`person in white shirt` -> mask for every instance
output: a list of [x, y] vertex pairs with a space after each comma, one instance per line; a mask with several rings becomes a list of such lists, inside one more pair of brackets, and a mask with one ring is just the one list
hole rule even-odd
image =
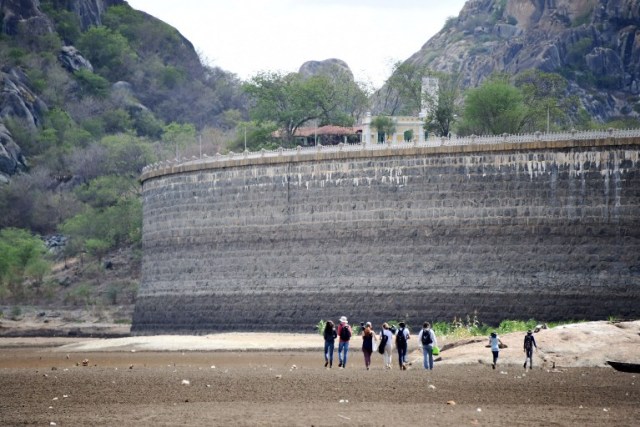
[[500, 346], [503, 345], [496, 332], [492, 332], [490, 335], [489, 340], [489, 344], [491, 348], [491, 350], [493, 354], [493, 359], [492, 368], [495, 369], [498, 360], [499, 354]]
[[388, 324], [385, 322], [382, 326], [382, 331], [380, 335], [380, 340], [379, 351], [383, 356], [384, 365], [385, 369], [391, 369], [393, 344], [393, 335]]

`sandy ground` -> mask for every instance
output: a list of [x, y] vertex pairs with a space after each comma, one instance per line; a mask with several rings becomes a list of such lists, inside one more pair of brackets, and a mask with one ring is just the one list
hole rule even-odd
[[374, 354], [371, 371], [365, 370], [361, 351], [351, 350], [347, 369], [324, 369], [320, 336], [302, 334], [220, 334], [198, 337], [170, 336], [103, 339], [71, 338], [0, 338], [0, 425], [186, 425], [471, 425], [582, 426], [586, 425], [637, 426], [640, 419], [640, 375], [617, 372], [603, 364], [607, 358], [640, 362], [640, 322], [619, 323], [591, 322], [545, 330], [536, 335], [539, 346], [533, 370], [522, 369], [521, 333], [501, 337], [508, 347], [501, 351], [499, 367], [494, 370], [489, 366], [491, 354], [485, 343], [448, 343], [454, 347], [444, 351], [433, 372], [422, 370], [419, 350], [411, 353], [413, 364], [408, 371], [382, 369], [381, 355]]

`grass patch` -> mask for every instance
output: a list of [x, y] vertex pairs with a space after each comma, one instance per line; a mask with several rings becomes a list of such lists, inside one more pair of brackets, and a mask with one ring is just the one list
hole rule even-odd
[[[461, 339], [482, 336], [488, 336], [491, 332], [495, 332], [499, 335], [515, 332], [524, 332], [531, 329], [532, 331], [538, 325], [542, 323], [534, 319], [524, 320], [504, 320], [496, 327], [482, 323], [478, 320], [476, 312], [472, 315], [467, 315], [465, 319], [456, 317], [450, 322], [436, 322], [431, 326], [437, 336], [441, 336], [456, 339]], [[547, 328], [551, 328], [562, 325], [584, 322], [587, 320], [576, 321], [572, 320], [557, 322], [545, 322]]]

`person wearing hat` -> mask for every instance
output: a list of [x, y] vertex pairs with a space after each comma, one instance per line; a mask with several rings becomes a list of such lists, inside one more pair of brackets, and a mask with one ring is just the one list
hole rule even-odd
[[352, 333], [352, 331], [346, 316], [342, 316], [340, 319], [340, 323], [337, 330], [339, 341], [338, 352], [339, 368], [346, 368], [347, 361], [349, 348], [349, 343]]
[[533, 350], [534, 346], [537, 350], [537, 345], [535, 339], [531, 330], [528, 330], [526, 336], [525, 334], [524, 343], [525, 361], [523, 366], [525, 370], [527, 366], [527, 360], [529, 360], [530, 369], [532, 369], [532, 360]]
[[495, 331], [490, 334], [489, 341], [489, 345], [491, 349], [493, 355], [493, 359], [492, 368], [495, 369], [498, 360], [499, 354], [500, 346], [503, 345], [496, 332]]

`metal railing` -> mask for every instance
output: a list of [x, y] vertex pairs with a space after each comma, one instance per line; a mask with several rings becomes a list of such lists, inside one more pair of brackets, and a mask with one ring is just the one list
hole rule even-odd
[[527, 134], [512, 134], [480, 136], [474, 135], [463, 137], [444, 138], [446, 137], [434, 138], [419, 142], [389, 142], [366, 145], [360, 144], [346, 144], [342, 143], [337, 145], [303, 147], [299, 146], [291, 149], [280, 148], [275, 150], [245, 151], [238, 153], [230, 152], [226, 154], [218, 153], [214, 156], [207, 156], [167, 160], [144, 166], [142, 174], [155, 170], [178, 166], [205, 163], [209, 164], [232, 160], [304, 156], [320, 152], [324, 153], [343, 152], [394, 150], [401, 150], [416, 147], [431, 147], [500, 144], [516, 144], [543, 141], [549, 142], [575, 140], [575, 141], [613, 138], [619, 139], [640, 137], [640, 129], [608, 129], [606, 130], [598, 130], [545, 133], [538, 132]]

